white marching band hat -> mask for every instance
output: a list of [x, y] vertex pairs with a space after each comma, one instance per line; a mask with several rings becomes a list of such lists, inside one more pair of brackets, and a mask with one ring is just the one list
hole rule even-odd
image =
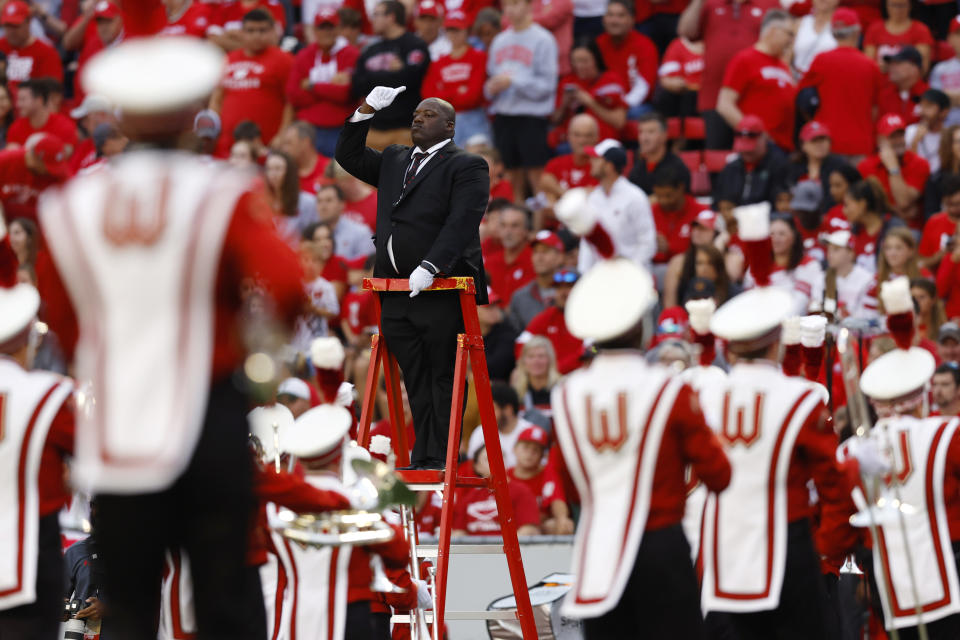
[[225, 56], [219, 48], [196, 38], [171, 36], [159, 38], [142, 38], [132, 39], [105, 50], [93, 57], [85, 66], [81, 80], [86, 93], [99, 96], [125, 113], [134, 114], [149, 114], [173, 112], [206, 98], [220, 82], [225, 64]]
[[275, 446], [275, 433], [274, 426], [276, 426], [276, 433], [281, 442], [285, 433], [294, 425], [294, 417], [288, 408], [280, 404], [257, 407], [248, 413], [247, 417], [250, 433], [258, 438], [262, 446], [264, 454], [263, 461], [273, 460], [277, 453]]
[[877, 358], [866, 367], [860, 378], [860, 388], [865, 395], [874, 400], [885, 402], [894, 402], [907, 399], [923, 391], [933, 375], [936, 365], [933, 355], [922, 347], [912, 347], [908, 349], [895, 349]]
[[340, 458], [352, 423], [352, 417], [349, 411], [342, 407], [330, 404], [323, 404], [309, 410], [296, 419], [292, 425], [281, 438], [281, 449], [303, 461], [322, 465], [334, 462]]
[[627, 259], [615, 258], [599, 262], [580, 278], [571, 291], [565, 307], [565, 320], [570, 333], [583, 340], [603, 341], [622, 335], [636, 325], [645, 313], [658, 299], [651, 274]]
[[716, 336], [727, 341], [734, 350], [748, 351], [766, 346], [778, 338], [782, 322], [790, 315], [793, 307], [793, 297], [783, 289], [771, 287], [758, 287], [737, 295], [715, 311], [710, 320], [710, 330]]
[[9, 288], [0, 287], [0, 352], [19, 348], [25, 343], [40, 306], [40, 297], [36, 289], [28, 284], [21, 283]]

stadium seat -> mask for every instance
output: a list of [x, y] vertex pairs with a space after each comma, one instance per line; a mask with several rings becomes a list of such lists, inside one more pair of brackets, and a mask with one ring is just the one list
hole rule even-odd
[[728, 157], [733, 153], [729, 150], [704, 150], [704, 162], [709, 173], [716, 173], [722, 170], [726, 165], [728, 161]]
[[668, 138], [672, 140], [681, 137], [683, 132], [682, 119], [678, 117], [671, 117], [667, 119], [667, 128]]
[[702, 117], [688, 117], [683, 119], [683, 135], [686, 140], [705, 140], [705, 123]]

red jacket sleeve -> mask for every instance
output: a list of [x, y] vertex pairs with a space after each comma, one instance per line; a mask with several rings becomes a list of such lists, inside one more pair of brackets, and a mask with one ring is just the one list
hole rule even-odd
[[675, 428], [680, 430], [683, 455], [685, 459], [692, 467], [695, 474], [711, 492], [720, 492], [728, 486], [731, 478], [732, 468], [720, 442], [711, 428], [707, 425], [699, 403], [698, 394], [685, 384], [676, 397], [670, 418]]
[[294, 108], [301, 109], [311, 105], [314, 101], [312, 94], [307, 90], [302, 88], [302, 82], [309, 77], [310, 66], [315, 49], [312, 47], [307, 47], [296, 55], [291, 71], [288, 77], [286, 89], [288, 100]]
[[937, 271], [936, 281], [939, 297], [949, 300], [955, 284], [957, 281], [957, 272], [960, 264], [954, 262], [952, 254], [946, 254], [940, 264]]
[[371, 553], [375, 553], [381, 557], [386, 568], [391, 569], [401, 569], [407, 566], [409, 559], [409, 545], [404, 536], [402, 529], [398, 526], [390, 524], [396, 534], [390, 541], [374, 545], [369, 545], [368, 549]]
[[335, 491], [318, 489], [305, 481], [285, 472], [276, 473], [273, 469], [258, 469], [254, 475], [254, 491], [256, 496], [264, 501], [270, 501], [297, 511], [314, 512], [330, 510], [348, 509], [350, 505], [349, 498]]
[[0, 287], [11, 287], [15, 285], [17, 281], [17, 271], [19, 267], [19, 263], [10, 243], [8, 234], [0, 242]]
[[[352, 100], [351, 93], [351, 82], [342, 84], [330, 83], [321, 83], [312, 85], [311, 90], [314, 100], [322, 98], [328, 101], [340, 103], [347, 103]], [[352, 76], [360, 52], [355, 47], [349, 47], [337, 53], [337, 66], [338, 72], [347, 72]]]

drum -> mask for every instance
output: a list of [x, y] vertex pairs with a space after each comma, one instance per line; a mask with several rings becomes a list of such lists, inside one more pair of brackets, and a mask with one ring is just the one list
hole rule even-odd
[[[562, 616], [560, 610], [563, 599], [572, 586], [573, 576], [569, 574], [555, 573], [544, 577], [540, 582], [528, 589], [539, 640], [583, 640], [582, 621]], [[490, 640], [523, 640], [519, 626], [515, 621], [505, 620], [491, 620], [486, 622]], [[496, 600], [486, 608], [490, 611], [516, 611], [516, 602], [514, 596], [510, 595]]]

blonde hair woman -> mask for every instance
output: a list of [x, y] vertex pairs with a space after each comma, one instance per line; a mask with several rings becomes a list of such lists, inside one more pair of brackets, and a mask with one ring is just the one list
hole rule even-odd
[[523, 345], [517, 365], [511, 377], [512, 385], [517, 392], [522, 410], [527, 410], [535, 408], [548, 415], [550, 414], [550, 393], [554, 385], [560, 378], [555, 351], [549, 339], [542, 336], [533, 336]]

